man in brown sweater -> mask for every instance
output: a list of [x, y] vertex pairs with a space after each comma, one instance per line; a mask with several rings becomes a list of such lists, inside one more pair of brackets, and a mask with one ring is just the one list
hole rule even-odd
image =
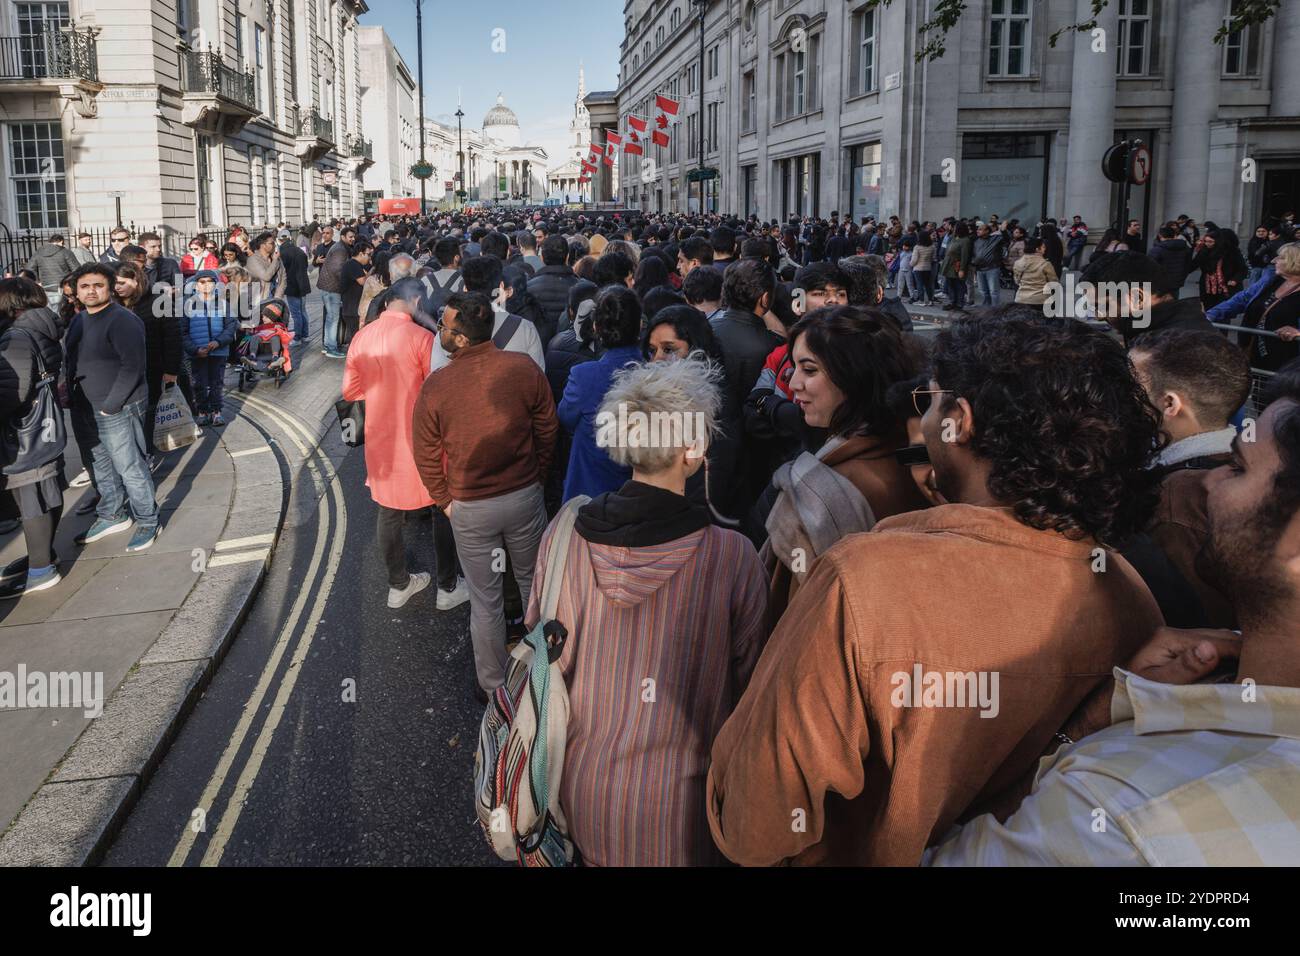
[[478, 293], [457, 293], [449, 299], [440, 324], [440, 342], [453, 361], [426, 378], [414, 410], [413, 445], [417, 468], [431, 497], [450, 519], [455, 534], [457, 553], [470, 591], [471, 629], [479, 688], [487, 695], [504, 681], [507, 658], [503, 609], [503, 553], [509, 554], [523, 603], [527, 604], [538, 547], [547, 523], [541, 484], [550, 466], [558, 424], [552, 395], [545, 376], [526, 354], [499, 351], [491, 339], [494, 317], [490, 300]]
[[957, 821], [995, 807], [1009, 814], [1040, 757], [1081, 704], [1164, 623], [1155, 601], [1133, 568], [1110, 547], [1146, 524], [1156, 499], [1144, 466], [1157, 440], [1157, 426], [1118, 343], [1079, 324], [1024, 317], [1029, 310], [1011, 305], [997, 319], [961, 320], [936, 339], [931, 386], [916, 393], [926, 443], [945, 506], [886, 518], [870, 533], [849, 536], [817, 561], [763, 652], [749, 687], [714, 743], [708, 790], [710, 824], [717, 845], [732, 860], [746, 864], [798, 863], [917, 865], [925, 848]]

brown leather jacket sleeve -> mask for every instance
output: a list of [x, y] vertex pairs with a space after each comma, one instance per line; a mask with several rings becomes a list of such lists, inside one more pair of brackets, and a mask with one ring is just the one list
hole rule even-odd
[[[771, 865], [795, 856], [822, 839], [827, 791], [833, 791], [850, 800], [862, 792], [869, 745], [869, 726], [856, 661], [845, 635], [854, 630], [835, 563], [823, 559], [815, 565], [763, 651], [746, 692], [714, 742], [707, 786], [707, 805], [710, 827], [716, 844], [729, 859], [745, 865]], [[816, 710], [817, 720], [806, 719], [809, 706]]]

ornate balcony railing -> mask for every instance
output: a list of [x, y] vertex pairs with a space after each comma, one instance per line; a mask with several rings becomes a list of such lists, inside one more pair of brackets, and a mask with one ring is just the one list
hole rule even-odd
[[356, 137], [349, 142], [348, 147], [350, 157], [357, 158], [373, 159], [373, 142], [360, 137]]
[[320, 116], [316, 110], [312, 109], [302, 116], [299, 135], [303, 137], [311, 137], [331, 143], [335, 143], [332, 122]]
[[252, 110], [256, 109], [256, 89], [254, 76], [228, 64], [218, 54], [208, 51], [198, 51], [190, 50], [182, 53], [182, 91], [189, 93], [208, 93], [217, 94], [234, 101]]
[[50, 24], [43, 33], [0, 37], [0, 79], [82, 79], [98, 81], [96, 46], [93, 35], [88, 31], [57, 27]]

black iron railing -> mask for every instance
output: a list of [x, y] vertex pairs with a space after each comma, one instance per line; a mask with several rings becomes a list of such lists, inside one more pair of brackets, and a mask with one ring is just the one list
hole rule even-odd
[[303, 115], [300, 124], [300, 137], [313, 137], [331, 143], [335, 142], [332, 122], [320, 116], [314, 108]]
[[360, 137], [355, 137], [349, 144], [349, 156], [356, 158], [360, 158], [373, 159], [373, 148], [372, 141], [364, 139]]
[[220, 95], [251, 109], [256, 109], [256, 88], [254, 75], [227, 64], [218, 54], [208, 51], [182, 51], [182, 81], [183, 91], [189, 93], [210, 93]]
[[98, 81], [96, 47], [93, 36], [87, 31], [49, 25], [43, 33], [0, 37], [0, 79], [13, 79], [70, 78]]

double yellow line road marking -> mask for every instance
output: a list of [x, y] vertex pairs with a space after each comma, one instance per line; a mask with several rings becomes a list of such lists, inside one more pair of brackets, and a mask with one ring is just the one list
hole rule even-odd
[[[250, 408], [279, 423], [302, 454], [318, 493], [327, 488], [333, 500], [333, 518], [328, 508], [320, 507], [316, 538], [306, 576], [264, 668], [219, 761], [199, 800], [204, 819], [210, 816], [220, 792], [227, 783], [238, 756], [276, 680], [277, 672], [298, 628], [318, 574], [320, 578], [320, 595], [311, 609], [270, 708], [203, 855], [201, 866], [219, 865], [285, 711], [309, 651], [336, 574], [346, 540], [347, 518], [344, 496], [327, 457], [318, 444], [316, 435], [293, 413], [250, 394], [242, 397]], [[199, 833], [187, 823], [167, 865], [182, 866], [193, 849]]]

